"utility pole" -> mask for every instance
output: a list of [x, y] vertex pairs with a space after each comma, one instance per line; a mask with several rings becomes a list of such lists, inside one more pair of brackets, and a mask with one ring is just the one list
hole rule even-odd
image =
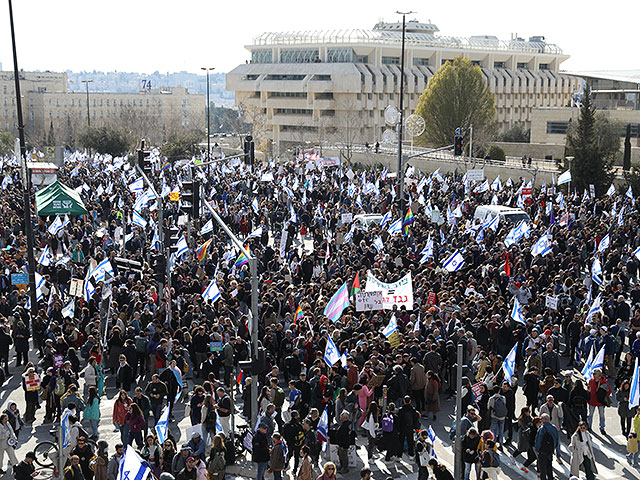
[[401, 217], [404, 215], [404, 182], [403, 161], [402, 150], [403, 128], [403, 119], [404, 81], [405, 49], [405, 23], [406, 15], [417, 13], [412, 11], [404, 12], [396, 11], [397, 14], [402, 15], [402, 39], [401, 50], [400, 89], [399, 112], [399, 122], [397, 126], [398, 132], [398, 176], [399, 194]]
[[20, 159], [23, 165], [23, 191], [25, 234], [27, 243], [28, 271], [28, 278], [30, 294], [30, 303], [32, 318], [36, 315], [38, 310], [37, 303], [37, 297], [35, 279], [35, 264], [32, 220], [31, 211], [31, 202], [30, 197], [31, 183], [27, 164], [23, 114], [22, 110], [20, 85], [14, 22], [13, 17], [12, 0], [8, 0], [12, 45], [15, 88], [17, 114], [18, 120], [18, 129], [20, 148]]
[[201, 70], [205, 70], [206, 72], [207, 92], [206, 96], [207, 100], [206, 110], [207, 118], [207, 162], [211, 161], [210, 160], [210, 153], [211, 149], [210, 144], [210, 134], [211, 136], [210, 129], [210, 88], [209, 71], [215, 69], [211, 67], [201, 67]]
[[87, 122], [89, 128], [90, 126], [90, 116], [89, 95], [89, 83], [93, 82], [92, 78], [87, 80], [81, 80], [82, 83], [85, 83], [86, 89], [86, 93], [87, 113]]
[[457, 346], [457, 366], [456, 389], [456, 426], [454, 450], [454, 480], [462, 480], [464, 471], [462, 460], [462, 438], [461, 434], [462, 408], [462, 385], [463, 363], [463, 344], [459, 343]]
[[469, 153], [469, 162], [472, 163], [473, 159], [472, 153], [473, 143], [473, 124], [470, 124], [470, 134]]

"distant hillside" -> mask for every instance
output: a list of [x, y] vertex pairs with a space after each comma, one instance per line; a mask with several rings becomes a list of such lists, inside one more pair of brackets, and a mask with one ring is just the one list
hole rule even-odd
[[[173, 87], [178, 86], [186, 88], [190, 93], [199, 94], [206, 94], [206, 76], [185, 72], [163, 73], [155, 72], [151, 74], [145, 74], [129, 72], [77, 72], [67, 71], [69, 91], [84, 91], [85, 87], [81, 80], [90, 79], [94, 81], [89, 85], [90, 91], [126, 93], [137, 92], [143, 88]], [[217, 105], [232, 106], [234, 102], [234, 93], [225, 90], [225, 73], [210, 73], [210, 99]]]

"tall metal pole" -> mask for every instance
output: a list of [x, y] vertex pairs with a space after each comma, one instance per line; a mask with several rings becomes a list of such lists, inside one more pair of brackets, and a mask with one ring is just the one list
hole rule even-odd
[[27, 242], [28, 272], [28, 278], [30, 294], [30, 302], [32, 318], [37, 314], [37, 299], [35, 279], [35, 264], [33, 234], [33, 228], [31, 214], [31, 206], [30, 193], [31, 185], [29, 173], [27, 166], [26, 149], [24, 130], [24, 124], [21, 100], [21, 96], [14, 23], [13, 17], [12, 0], [8, 0], [12, 45], [15, 88], [17, 113], [18, 121], [18, 129], [20, 148], [20, 156], [23, 163], [24, 180], [23, 185], [24, 218], [25, 228], [25, 234]]
[[201, 69], [206, 71], [207, 91], [207, 104], [206, 108], [207, 118], [207, 162], [211, 161], [210, 160], [210, 149], [211, 151], [210, 144], [210, 88], [209, 71], [215, 69], [208, 67], [201, 67]]
[[473, 143], [473, 124], [470, 124], [470, 134], [469, 153], [469, 162], [471, 163], [473, 159], [472, 153]]
[[397, 11], [396, 13], [402, 15], [402, 29], [401, 64], [400, 87], [399, 114], [399, 122], [397, 127], [398, 131], [398, 169], [397, 174], [399, 191], [398, 193], [400, 201], [400, 207], [401, 215], [404, 211], [404, 179], [402, 150], [403, 128], [403, 116], [404, 84], [405, 47], [405, 23], [406, 15], [416, 13], [411, 11], [407, 12], [401, 12]]
[[94, 82], [91, 78], [90, 80], [81, 80], [83, 84], [84, 83], [85, 83], [86, 89], [86, 93], [87, 113], [87, 117], [88, 127], [90, 127], [90, 115], [89, 96], [89, 92], [88, 88], [90, 83]]
[[462, 480], [464, 471], [462, 463], [462, 444], [461, 427], [460, 429], [462, 418], [462, 384], [463, 362], [463, 344], [460, 342], [457, 346], [457, 361], [456, 392], [456, 424], [454, 458], [454, 476], [455, 480]]

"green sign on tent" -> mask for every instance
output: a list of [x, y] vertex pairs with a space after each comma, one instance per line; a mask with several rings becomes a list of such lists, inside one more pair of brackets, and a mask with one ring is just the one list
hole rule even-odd
[[88, 213], [82, 200], [77, 192], [57, 181], [36, 193], [36, 211], [39, 216], [46, 216], [63, 214], [76, 215], [83, 215]]

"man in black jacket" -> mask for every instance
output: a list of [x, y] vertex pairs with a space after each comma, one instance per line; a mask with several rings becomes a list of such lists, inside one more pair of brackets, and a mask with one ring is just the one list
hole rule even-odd
[[119, 365], [117, 369], [116, 380], [116, 388], [125, 390], [126, 392], [130, 391], [133, 380], [133, 368], [129, 364], [125, 356], [121, 355], [119, 358]]
[[10, 347], [13, 343], [13, 340], [11, 336], [8, 331], [9, 327], [7, 326], [2, 326], [0, 329], [0, 363], [4, 363], [4, 370], [7, 377], [10, 376], [8, 364], [9, 364], [9, 351]]
[[349, 414], [345, 411], [343, 411], [340, 416], [340, 425], [337, 430], [337, 435], [338, 455], [340, 466], [337, 471], [337, 473], [349, 473], [348, 464], [348, 450], [351, 444], [351, 423]]
[[267, 433], [268, 428], [266, 424], [260, 422], [258, 429], [254, 435], [252, 441], [252, 461], [257, 464], [257, 475], [256, 480], [264, 480], [264, 475], [267, 469], [270, 456]]
[[411, 403], [411, 397], [407, 394], [403, 400], [403, 405], [398, 411], [399, 435], [399, 446], [400, 458], [404, 452], [404, 442], [406, 437], [408, 448], [407, 452], [410, 457], [414, 457], [414, 431], [418, 428], [420, 416]]
[[15, 480], [32, 480], [37, 474], [34, 467], [33, 463], [36, 457], [34, 452], [28, 452], [26, 455], [24, 460], [19, 463], [15, 466], [13, 471]]
[[300, 449], [303, 444], [304, 438], [304, 431], [300, 422], [300, 416], [297, 410], [291, 410], [291, 420], [284, 425], [283, 432], [283, 436], [290, 449], [290, 453], [294, 458], [294, 464], [293, 475], [296, 475], [298, 468], [300, 456]]

